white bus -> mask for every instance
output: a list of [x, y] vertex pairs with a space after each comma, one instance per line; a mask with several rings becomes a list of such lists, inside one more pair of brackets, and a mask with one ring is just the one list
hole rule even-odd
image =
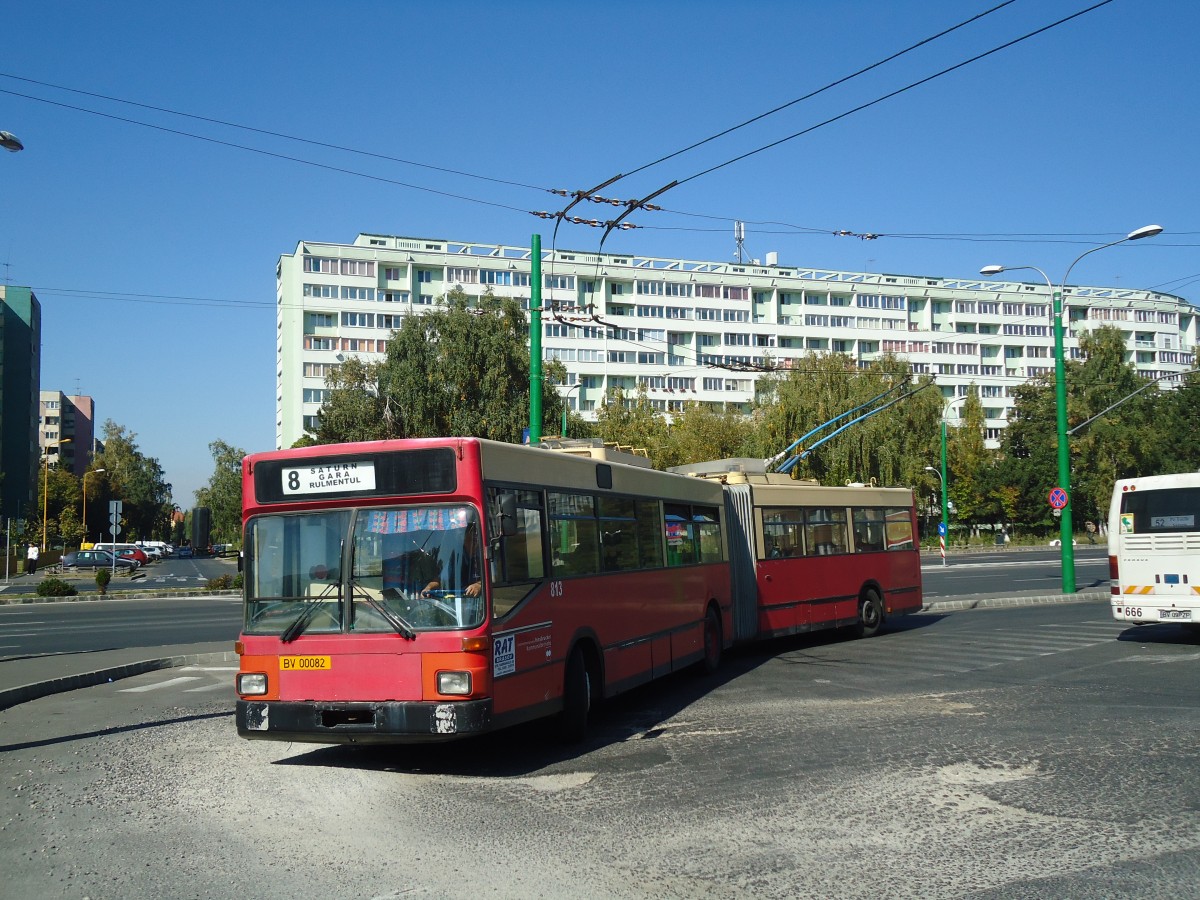
[[1111, 584], [1111, 607], [1115, 620], [1138, 624], [1161, 623], [1180, 623], [1195, 629], [1200, 628], [1200, 472], [1117, 480], [1109, 512], [1108, 550]]

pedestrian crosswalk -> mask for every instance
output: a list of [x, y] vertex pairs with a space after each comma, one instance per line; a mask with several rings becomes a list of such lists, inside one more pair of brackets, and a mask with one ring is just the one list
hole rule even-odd
[[914, 620], [905, 620], [908, 626], [894, 633], [864, 641], [841, 641], [805, 645], [802, 649], [781, 654], [781, 661], [793, 662], [802, 657], [806, 662], [821, 665], [823, 676], [828, 677], [830, 670], [841, 668], [860, 672], [869, 671], [874, 665], [892, 675], [940, 677], [977, 671], [1081, 650], [1114, 641], [1128, 626], [1112, 621], [1100, 620], [1068, 624], [980, 630], [972, 629], [955, 630], [933, 627], [912, 627]]
[[185, 693], [200, 693], [215, 692], [223, 690], [233, 691], [233, 678], [238, 668], [234, 666], [186, 666], [161, 673], [146, 683], [118, 689], [119, 693], [145, 693], [175, 689], [180, 690]]
[[1036, 626], [1025, 629], [1000, 629], [983, 632], [969, 631], [954, 632], [935, 629], [909, 629], [893, 637], [908, 644], [911, 652], [894, 655], [894, 646], [890, 647], [886, 664], [887, 670], [932, 676], [963, 673], [1080, 650], [1114, 641], [1126, 626], [1114, 621], [1097, 621], [1061, 626]]

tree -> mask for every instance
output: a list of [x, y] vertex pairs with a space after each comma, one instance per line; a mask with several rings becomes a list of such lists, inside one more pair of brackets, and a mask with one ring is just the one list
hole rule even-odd
[[642, 385], [634, 398], [628, 398], [622, 389], [610, 390], [604, 403], [597, 411], [596, 433], [603, 441], [645, 451], [656, 468], [665, 468], [663, 452], [668, 444], [668, 426], [665, 415], [654, 409], [649, 400], [646, 388]]
[[710, 404], [689, 402], [683, 411], [675, 416], [670, 426], [657, 467], [663, 468], [709, 460], [746, 456], [750, 453], [753, 445], [753, 421], [750, 417], [731, 409], [719, 409]]
[[960, 423], [957, 427], [948, 429], [947, 453], [949, 492], [956, 511], [955, 517], [960, 523], [975, 526], [997, 515], [999, 505], [992, 491], [992, 470], [994, 455], [985, 445], [985, 420], [982, 404], [975, 390], [971, 390], [962, 405]]
[[[445, 296], [437, 309], [406, 316], [388, 343], [385, 359], [374, 364], [348, 360], [327, 382], [329, 393], [322, 407], [313, 439], [319, 443], [411, 437], [467, 435], [518, 443], [528, 423], [530, 376], [528, 322], [517, 300], [486, 295], [472, 299], [458, 287]], [[543, 432], [558, 431], [563, 400], [554, 390], [543, 391]], [[565, 367], [551, 360], [543, 367], [546, 385], [565, 379]]]
[[[137, 447], [135, 435], [108, 419], [104, 426], [104, 450], [94, 456], [94, 467], [106, 469], [105, 480], [110, 498], [122, 500], [124, 524], [122, 535], [129, 540], [148, 538], [164, 533], [168, 526], [162, 510], [170, 505], [171, 485], [164, 480], [162, 468], [156, 459], [144, 456]], [[89, 506], [94, 501], [89, 494]]]
[[215, 440], [208, 445], [214, 460], [214, 471], [205, 486], [196, 491], [197, 506], [207, 507], [210, 511], [213, 538], [218, 543], [240, 543], [242, 507], [242, 461], [246, 454], [244, 450], [227, 444], [220, 440]]
[[[1108, 412], [1104, 411], [1148, 383], [1126, 360], [1126, 334], [1118, 328], [1104, 326], [1081, 334], [1079, 341], [1084, 360], [1066, 362], [1064, 375], [1067, 389], [1067, 424], [1068, 432], [1095, 416], [1100, 416], [1069, 437], [1073, 523], [1105, 518], [1114, 480], [1159, 470], [1168, 456], [1170, 422], [1156, 412], [1162, 400], [1149, 389]], [[1002, 442], [1001, 483], [1019, 487], [1018, 519], [1035, 527], [1050, 528], [1055, 524], [1047, 500], [1048, 492], [1058, 485], [1057, 448], [1057, 411], [1052, 373], [1013, 388], [1016, 401]]]
[[819, 425], [863, 405], [903, 382], [909, 386], [879, 399], [876, 403], [818, 433], [809, 442], [809, 446], [871, 409], [911, 392], [907, 397], [886, 410], [853, 425], [818, 448], [801, 463], [803, 473], [828, 485], [874, 479], [882, 485], [932, 485], [923, 468], [938, 457], [938, 431], [943, 402], [927, 376], [914, 383], [908, 361], [887, 354], [861, 368], [845, 354], [812, 354], [796, 360], [787, 374], [768, 376], [759, 381], [760, 392], [756, 404], [760, 424], [755, 433], [756, 455], [767, 457], [776, 454]]

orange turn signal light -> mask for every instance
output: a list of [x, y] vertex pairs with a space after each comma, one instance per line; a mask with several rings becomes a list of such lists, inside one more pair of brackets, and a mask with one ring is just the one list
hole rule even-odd
[[489, 646], [489, 638], [485, 636], [471, 637], [463, 638], [462, 643], [462, 650], [465, 652], [484, 652], [488, 650]]
[[245, 650], [244, 643], [240, 640], [234, 642], [234, 647], [235, 653], [239, 656], [244, 655]]

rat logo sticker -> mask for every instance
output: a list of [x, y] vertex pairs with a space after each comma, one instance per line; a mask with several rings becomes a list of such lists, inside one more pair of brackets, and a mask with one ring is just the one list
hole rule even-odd
[[493, 676], [497, 677], [515, 673], [515, 634], [496, 637], [493, 644]]

